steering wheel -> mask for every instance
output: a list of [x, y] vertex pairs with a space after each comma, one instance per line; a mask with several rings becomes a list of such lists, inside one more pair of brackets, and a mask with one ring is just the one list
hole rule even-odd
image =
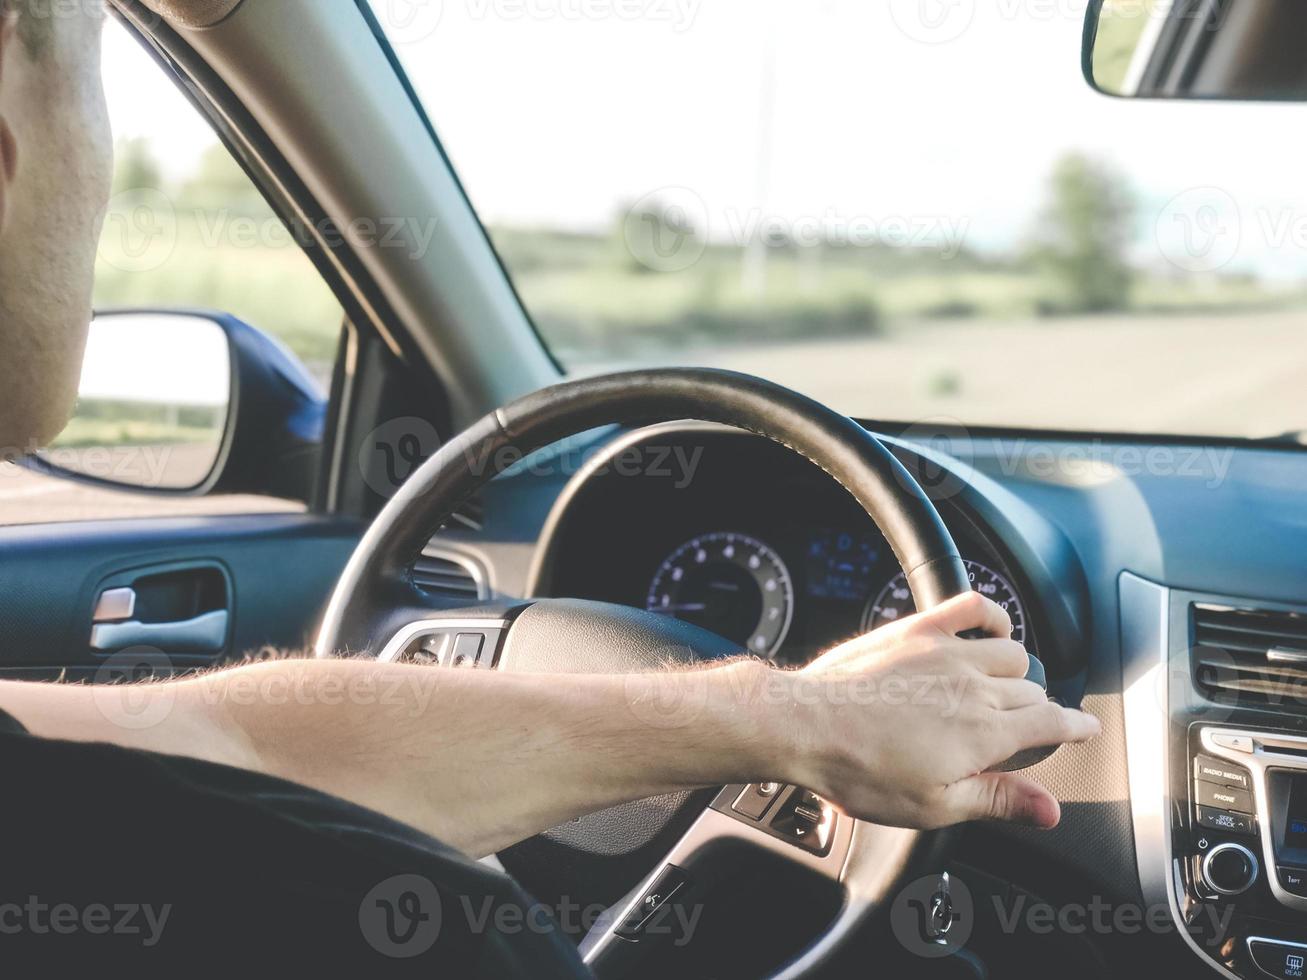
[[[443, 446], [399, 490], [366, 532], [338, 582], [317, 641], [317, 656], [367, 655], [389, 660], [414, 659], [462, 669], [491, 669], [545, 673], [642, 673], [674, 659], [707, 660], [743, 653], [725, 639], [673, 618], [617, 605], [567, 599], [530, 599], [448, 609], [413, 583], [412, 566], [437, 530], [462, 502], [511, 463], [561, 439], [607, 424], [648, 424], [689, 419], [728, 425], [767, 438], [810, 460], [852, 495], [884, 534], [907, 578], [918, 609], [926, 610], [970, 589], [968, 572], [934, 505], [904, 467], [876, 438], [850, 419], [796, 392], [748, 375], [707, 369], [663, 369], [622, 373], [569, 382], [534, 393], [494, 412]], [[584, 959], [600, 975], [623, 971], [642, 950], [639, 924], [650, 900], [693, 884], [695, 862], [718, 845], [747, 843], [826, 877], [843, 888], [843, 901], [830, 924], [782, 972], [796, 976], [825, 962], [868, 914], [890, 897], [929, 842], [918, 832], [858, 822], [825, 807], [798, 787], [727, 786], [706, 806], [698, 794], [682, 794], [610, 809], [544, 836], [574, 864], [626, 853], [667, 855], [600, 919], [581, 946]], [[1043, 684], [1043, 670], [1032, 656], [1030, 678]], [[1024, 757], [1001, 768], [1018, 768], [1034, 760]]]

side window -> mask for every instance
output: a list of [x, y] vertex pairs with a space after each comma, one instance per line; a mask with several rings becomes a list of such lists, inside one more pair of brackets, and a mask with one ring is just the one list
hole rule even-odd
[[[119, 23], [110, 18], [104, 36], [104, 82], [115, 135], [115, 180], [97, 259], [94, 303], [97, 314], [117, 310], [209, 310], [234, 316], [276, 339], [300, 362], [326, 397], [337, 352], [344, 312], [290, 233], [202, 118]], [[0, 525], [192, 514], [252, 513], [303, 510], [303, 503], [267, 497], [231, 496], [187, 497], [100, 489], [6, 464], [0, 466]], [[203, 458], [197, 447], [181, 445], [191, 432], [206, 432], [201, 406], [168, 403], [168, 358], [192, 363], [212, 355], [211, 344], [191, 343], [183, 333], [154, 346], [149, 377], [159, 376], [158, 391], [143, 391], [126, 408], [121, 399], [79, 406], [78, 416], [52, 448], [52, 459], [92, 447], [103, 453], [142, 442], [177, 443], [168, 447]]]

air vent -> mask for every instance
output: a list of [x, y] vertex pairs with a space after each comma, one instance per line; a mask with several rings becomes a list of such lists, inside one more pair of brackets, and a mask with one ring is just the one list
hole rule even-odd
[[415, 562], [412, 571], [412, 580], [417, 587], [430, 594], [473, 602], [489, 598], [489, 591], [483, 571], [475, 561], [467, 556], [445, 550], [428, 547]]
[[1196, 683], [1203, 692], [1219, 700], [1307, 709], [1307, 615], [1195, 603], [1191, 608], [1194, 640], [1193, 663]]

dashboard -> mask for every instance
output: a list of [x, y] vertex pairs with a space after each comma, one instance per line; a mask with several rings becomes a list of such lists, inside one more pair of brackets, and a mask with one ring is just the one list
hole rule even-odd
[[[1008, 604], [1021, 640], [1045, 662], [1052, 695], [1097, 714], [1104, 731], [1092, 742], [1065, 748], [1027, 772], [1062, 801], [1062, 822], [1050, 832], [981, 823], [961, 831], [952, 872], [996, 907], [1016, 895], [1031, 908], [1109, 909], [1107, 916], [1157, 923], [1146, 929], [1092, 929], [1051, 948], [1045, 966], [1063, 976], [1301, 976], [1307, 952], [1307, 713], [1299, 681], [1307, 675], [1307, 455], [1298, 449], [1176, 440], [1116, 439], [1025, 433], [965, 435], [916, 427], [913, 440], [882, 437], [933, 499], [982, 590]], [[588, 434], [559, 455], [548, 452], [485, 488], [485, 528], [445, 532], [443, 545], [476, 562], [499, 595], [579, 597], [657, 609], [698, 622], [784, 664], [799, 664], [872, 624], [908, 614], [897, 565], [879, 532], [845, 492], [804, 460], [758, 438], [693, 422], [642, 429], [611, 427]], [[981, 950], [994, 975], [1029, 975], [1026, 960], [1043, 939], [991, 921], [1017, 957], [1005, 972], [998, 945]]]
[[[677, 478], [629, 477], [615, 467], [600, 467], [578, 487], [552, 532], [546, 573], [538, 580], [537, 594], [617, 602], [686, 620], [732, 640], [742, 648], [784, 666], [801, 665], [832, 645], [916, 612], [903, 572], [882, 533], [842, 489], [808, 463], [778, 445], [733, 434], [666, 430], [639, 447], [650, 458], [667, 449], [669, 457], [693, 462]], [[1037, 615], [1029, 606], [1019, 573], [977, 522], [947, 500], [940, 505], [977, 589], [1006, 607], [1014, 623], [1014, 636], [1038, 656]]]

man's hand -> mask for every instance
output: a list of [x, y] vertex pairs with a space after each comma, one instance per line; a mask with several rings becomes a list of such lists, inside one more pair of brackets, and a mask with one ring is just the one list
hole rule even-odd
[[[1024, 679], [1028, 664], [1025, 648], [1011, 639], [1012, 623], [1004, 609], [973, 592], [842, 645], [791, 676], [802, 711], [794, 719], [795, 758], [802, 761], [786, 778], [816, 791], [854, 816], [884, 824], [927, 829], [978, 819], [1012, 820], [1046, 828], [1058, 824], [1059, 804], [1047, 790], [1024, 776], [985, 772], [1022, 749], [1088, 740], [1101, 731], [1095, 717], [1049, 702], [1040, 686]], [[962, 640], [955, 634], [980, 629], [989, 638]]]

